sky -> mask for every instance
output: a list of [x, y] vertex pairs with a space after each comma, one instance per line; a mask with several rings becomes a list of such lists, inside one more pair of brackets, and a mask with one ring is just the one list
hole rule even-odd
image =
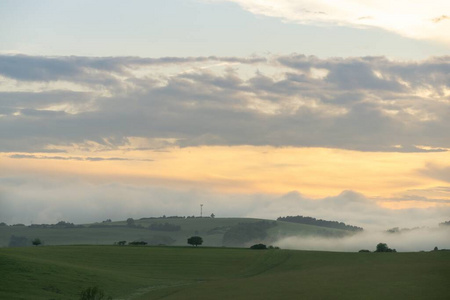
[[0, 223], [54, 223], [62, 220], [77, 223], [168, 215], [199, 215], [202, 203], [204, 216], [213, 213], [218, 217], [255, 217], [272, 219], [288, 215], [305, 215], [380, 230], [395, 227], [437, 227], [439, 223], [450, 220], [450, 44], [450, 1], [325, 1], [249, 0], [59, 1], [4, 0], [0, 2]]

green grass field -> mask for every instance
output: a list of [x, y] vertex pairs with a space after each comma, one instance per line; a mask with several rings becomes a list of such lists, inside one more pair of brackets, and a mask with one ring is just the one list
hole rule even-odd
[[230, 248], [184, 247], [84, 246], [44, 246], [46, 247], [0, 248], [0, 299], [77, 299], [80, 291], [90, 286], [98, 286], [115, 299], [302, 299], [450, 299], [450, 252], [443, 251], [410, 253], [347, 253], [279, 250], [257, 250]]
[[[103, 224], [105, 228], [33, 228], [26, 226], [0, 226], [0, 247], [6, 247], [8, 246], [11, 235], [20, 236], [27, 238], [30, 246], [33, 239], [38, 238], [42, 240], [45, 245], [63, 245], [86, 244], [111, 245], [115, 242], [124, 240], [129, 242], [139, 240], [150, 241], [158, 237], [169, 238], [174, 242], [170, 245], [187, 245], [187, 238], [193, 235], [201, 235], [204, 241], [204, 246], [219, 247], [223, 245], [222, 241], [224, 233], [231, 227], [241, 223], [248, 223], [261, 221], [261, 219], [242, 218], [202, 218], [170, 219], [150, 219], [136, 220], [136, 224], [143, 227], [131, 228], [126, 226], [126, 221], [107, 223]], [[280, 237], [293, 236], [306, 236], [310, 235], [327, 236], [337, 236], [341, 237], [350, 233], [343, 230], [300, 224], [284, 222], [276, 222], [277, 226], [273, 227], [268, 230], [268, 237], [263, 241], [256, 241], [270, 244], [275, 241]], [[181, 226], [181, 230], [173, 232], [152, 231], [147, 228], [151, 223], [168, 223]], [[121, 225], [124, 227], [115, 227]]]

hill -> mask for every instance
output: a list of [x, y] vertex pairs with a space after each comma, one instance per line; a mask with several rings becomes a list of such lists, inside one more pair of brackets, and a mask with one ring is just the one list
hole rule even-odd
[[286, 217], [280, 217], [276, 220], [278, 221], [282, 221], [296, 223], [312, 225], [323, 227], [340, 229], [357, 232], [358, 231], [363, 231], [363, 228], [346, 224], [342, 222], [332, 221], [323, 220], [310, 217], [298, 216], [288, 216]]
[[258, 250], [227, 248], [100, 246], [46, 246], [48, 247], [0, 248], [0, 299], [77, 299], [80, 292], [88, 287], [97, 286], [114, 299], [295, 299], [301, 298], [332, 299], [447, 299], [450, 292], [450, 252], [440, 251], [413, 253], [347, 253], [277, 250]]
[[46, 245], [102, 244], [109, 245], [122, 241], [144, 241], [151, 245], [186, 245], [187, 238], [193, 235], [199, 235], [203, 237], [205, 246], [219, 246], [247, 247], [253, 243], [261, 243], [272, 244], [281, 237], [298, 236], [342, 237], [354, 233], [341, 229], [327, 228], [318, 226], [269, 220], [246, 218], [203, 218], [166, 217], [162, 218], [142, 218], [138, 220], [132, 220], [115, 222], [107, 221], [99, 223], [77, 225], [62, 221], [56, 224], [50, 225], [45, 224], [26, 226], [22, 225], [10, 226], [0, 226], [0, 247], [6, 247], [11, 244], [12, 237], [18, 241], [13, 246], [30, 245], [33, 239], [38, 238]]

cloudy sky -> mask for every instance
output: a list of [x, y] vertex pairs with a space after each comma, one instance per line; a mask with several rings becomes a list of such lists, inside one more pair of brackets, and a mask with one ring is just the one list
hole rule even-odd
[[63, 220], [77, 223], [163, 215], [198, 215], [202, 203], [205, 214], [214, 213], [217, 217], [248, 216], [274, 219], [286, 215], [304, 215], [345, 222], [357, 226], [378, 228], [432, 226], [450, 219], [450, 55], [450, 1], [297, 0], [245, 0], [59, 1], [5, 0], [0, 2], [0, 221], [8, 223], [51, 223]]

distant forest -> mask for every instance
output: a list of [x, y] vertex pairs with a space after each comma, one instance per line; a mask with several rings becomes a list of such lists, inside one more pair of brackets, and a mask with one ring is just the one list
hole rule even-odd
[[339, 229], [358, 232], [359, 231], [363, 231], [363, 228], [346, 224], [342, 222], [322, 220], [323, 219], [317, 219], [312, 217], [296, 216], [287, 216], [285, 217], [280, 217], [276, 220], [278, 221], [282, 221], [287, 222], [304, 224], [317, 226], [330, 228]]

